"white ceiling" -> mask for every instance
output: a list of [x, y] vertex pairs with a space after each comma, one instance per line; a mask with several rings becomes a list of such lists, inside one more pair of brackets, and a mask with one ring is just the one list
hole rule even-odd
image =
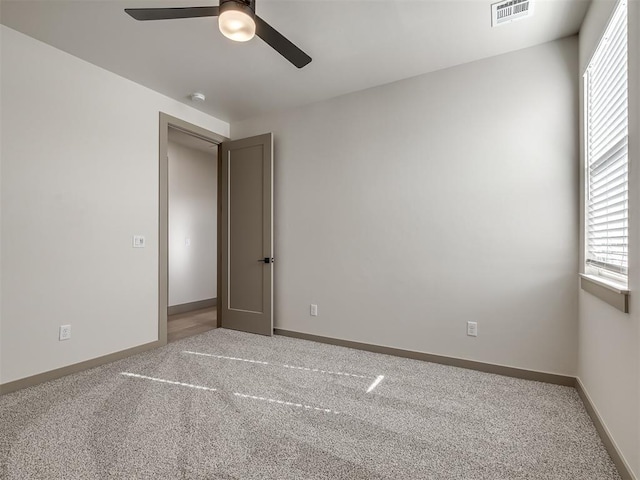
[[[216, 5], [218, 0], [2, 0], [1, 20], [3, 24], [229, 122], [276, 110], [290, 108], [468, 62], [528, 47], [577, 33], [589, 4], [588, 0], [537, 0], [533, 17], [495, 28], [490, 27], [490, 0], [257, 0], [256, 13], [314, 58], [312, 63], [299, 70], [258, 38], [244, 44], [233, 42], [220, 35], [215, 18], [207, 18], [137, 22], [124, 13], [123, 8], [143, 7]], [[192, 104], [188, 97], [194, 91], [204, 92], [208, 98], [205, 104]]]

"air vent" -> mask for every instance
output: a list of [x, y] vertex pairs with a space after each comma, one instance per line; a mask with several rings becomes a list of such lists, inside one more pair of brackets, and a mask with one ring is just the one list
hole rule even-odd
[[533, 0], [508, 0], [500, 2], [491, 5], [492, 15], [492, 27], [502, 25], [531, 16], [533, 13]]

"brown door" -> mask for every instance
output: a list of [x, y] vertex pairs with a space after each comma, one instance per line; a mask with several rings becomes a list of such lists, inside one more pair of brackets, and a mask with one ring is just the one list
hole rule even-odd
[[222, 176], [221, 189], [222, 208], [221, 217], [221, 327], [266, 335], [273, 335], [273, 168], [272, 133], [249, 138], [221, 143]]

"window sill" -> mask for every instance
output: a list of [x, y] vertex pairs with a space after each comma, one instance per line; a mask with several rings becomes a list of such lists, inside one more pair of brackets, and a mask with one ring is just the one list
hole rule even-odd
[[581, 288], [585, 291], [593, 295], [612, 306], [625, 313], [629, 313], [629, 292], [628, 287], [607, 279], [593, 275], [585, 274], [580, 274], [581, 280]]

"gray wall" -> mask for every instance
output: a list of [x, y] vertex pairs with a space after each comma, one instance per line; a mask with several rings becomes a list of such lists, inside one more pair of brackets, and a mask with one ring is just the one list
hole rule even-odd
[[[217, 286], [217, 146], [206, 153], [171, 141], [171, 134], [168, 145], [169, 193], [169, 281], [168, 305], [172, 306], [216, 298]], [[186, 246], [186, 238], [190, 239], [190, 245]]]
[[[638, 2], [630, 2], [629, 21], [629, 58], [630, 76], [629, 81], [630, 113], [629, 137], [630, 181], [630, 223], [629, 242], [630, 264], [630, 314], [624, 314], [586, 292], [579, 291], [579, 361], [578, 376], [604, 424], [614, 439], [630, 468], [640, 478], [640, 299], [636, 293], [640, 287], [640, 223], [637, 219], [637, 210], [640, 206], [639, 190], [640, 176], [637, 161], [640, 157], [640, 93], [638, 67], [640, 52], [638, 41], [640, 24]], [[579, 79], [582, 87], [582, 76], [612, 13], [616, 2], [608, 0], [596, 0], [591, 5], [580, 32], [580, 62]], [[580, 214], [584, 219], [584, 201]], [[580, 258], [584, 260], [584, 247]], [[580, 165], [585, 165], [583, 157]]]
[[[275, 140], [275, 323], [278, 328], [555, 373], [575, 375], [577, 358], [578, 172], [577, 37], [567, 39], [390, 84], [285, 112], [231, 124], [233, 139], [273, 131]], [[479, 337], [466, 337], [466, 321], [479, 321]], [[309, 317], [309, 303], [319, 304], [319, 317]]]
[[[1, 25], [2, 125], [0, 200], [1, 220], [2, 354], [0, 382], [5, 383], [154, 341], [158, 333], [158, 159], [158, 126], [161, 111], [225, 136], [229, 135], [226, 123]], [[72, 324], [72, 340], [58, 342], [58, 326]], [[132, 249], [132, 235], [145, 235], [147, 248]]]
[[[1, 339], [2, 335], [2, 275], [1, 273], [2, 267], [2, 210], [0, 203], [0, 384], [2, 384], [2, 369], [3, 371], [2, 362], [3, 357], [2, 350], [2, 343]], [[2, 131], [3, 133], [2, 124], [2, 116], [1, 112], [3, 111], [2, 98], [2, 85], [3, 81], [2, 70], [3, 67], [1, 59], [2, 51], [2, 47], [1, 38], [2, 33], [0, 30], [0, 196], [1, 194], [2, 164]], [[0, 16], [1, 18], [2, 7], [2, 3], [0, 0]]]

